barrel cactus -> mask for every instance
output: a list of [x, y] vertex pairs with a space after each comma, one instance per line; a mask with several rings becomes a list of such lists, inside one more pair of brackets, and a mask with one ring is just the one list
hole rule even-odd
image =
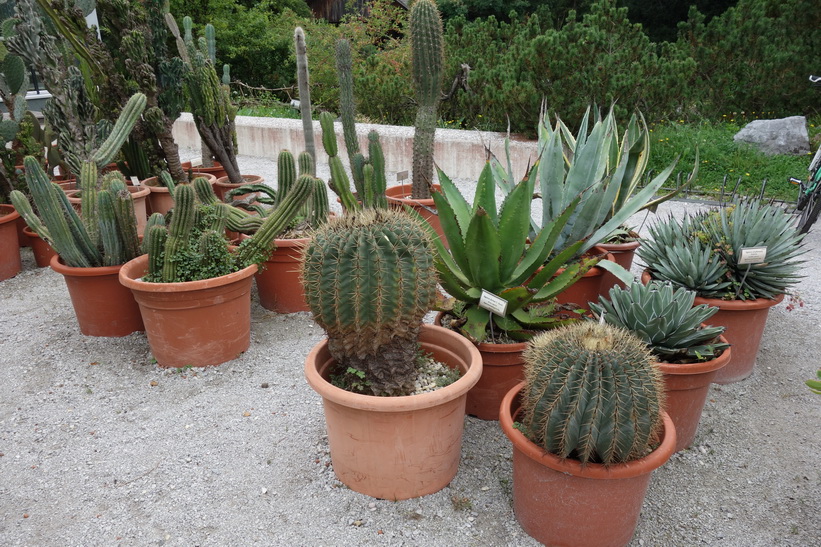
[[651, 451], [658, 438], [664, 403], [664, 386], [662, 377], [644, 343], [627, 331], [605, 324], [585, 322], [546, 332], [533, 339], [524, 353], [526, 386], [522, 392], [522, 431], [534, 442], [549, 452], [563, 458], [574, 458], [582, 463], [617, 464], [641, 458]]
[[421, 321], [433, 304], [437, 283], [431, 240], [419, 222], [400, 211], [385, 209], [369, 209], [332, 219], [317, 230], [304, 250], [301, 273], [307, 301], [315, 320], [328, 334], [330, 351], [343, 371], [350, 367], [364, 372], [373, 395], [407, 394], [411, 391], [416, 375], [415, 361], [418, 349], [418, 337]]

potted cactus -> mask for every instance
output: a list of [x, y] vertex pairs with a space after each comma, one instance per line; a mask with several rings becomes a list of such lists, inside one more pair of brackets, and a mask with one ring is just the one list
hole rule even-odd
[[26, 196], [17, 190], [11, 193], [12, 202], [34, 232], [51, 245], [58, 254], [50, 262], [53, 269], [64, 276], [82, 334], [96, 336], [122, 336], [144, 329], [139, 311], [130, 292], [119, 286], [118, 275], [121, 265], [139, 254], [139, 242], [132, 195], [119, 180], [112, 180], [109, 187], [103, 187], [97, 168], [107, 165], [120, 148], [145, 107], [146, 97], [136, 93], [126, 104], [108, 138], [83, 162], [80, 178], [82, 193], [82, 217], [75, 212], [64, 193], [59, 186], [51, 182], [37, 160], [31, 156], [25, 159], [26, 180], [39, 215], [35, 214]]
[[644, 282], [654, 279], [671, 282], [675, 287], [683, 287], [697, 292], [695, 303], [718, 307], [720, 311], [711, 318], [712, 324], [726, 327], [724, 335], [734, 350], [729, 363], [718, 372], [714, 381], [718, 383], [730, 383], [742, 380], [752, 374], [769, 310], [780, 302], [790, 287], [800, 279], [798, 271], [802, 262], [799, 258], [803, 251], [801, 243], [803, 236], [794, 229], [792, 217], [780, 208], [752, 200], [738, 200], [731, 206], [718, 210], [690, 213], [680, 220], [670, 217], [649, 228], [650, 237], [637, 252], [647, 266], [642, 276]]
[[591, 309], [597, 318], [607, 323], [630, 331], [646, 343], [664, 377], [667, 411], [675, 426], [677, 434], [676, 452], [687, 448], [693, 443], [712, 380], [718, 371], [731, 360], [731, 349], [721, 335], [725, 328], [708, 326], [706, 322], [720, 310], [716, 307], [703, 304], [694, 306], [695, 292], [682, 288], [675, 288], [669, 283], [652, 281], [646, 285], [635, 283], [626, 288], [614, 287], [609, 291], [609, 299], [600, 295], [598, 303], [591, 303]]
[[[468, 395], [467, 412], [482, 419], [496, 420], [501, 399], [508, 390], [523, 379], [521, 354], [525, 341], [541, 330], [552, 328], [572, 319], [555, 302], [555, 296], [565, 290], [596, 264], [597, 258], [570, 261], [585, 242], [577, 241], [560, 252], [554, 254], [557, 238], [575, 211], [578, 201], [573, 202], [557, 219], [544, 227], [529, 241], [529, 213], [533, 190], [533, 179], [527, 178], [519, 182], [497, 208], [490, 164], [487, 163], [479, 179], [472, 205], [468, 203], [448, 177], [440, 171], [441, 193], [434, 193], [433, 200], [437, 204], [444, 240], [434, 239], [437, 250], [436, 266], [442, 286], [453, 298], [439, 304], [439, 310], [445, 313], [438, 319], [477, 345], [482, 355], [484, 367], [482, 378]], [[506, 309], [491, 313], [484, 302], [489, 296], [503, 300]], [[559, 269], [569, 261], [569, 265], [559, 275]]]
[[[428, 235], [417, 220], [401, 211], [381, 207], [370, 202], [373, 191], [365, 192], [363, 205], [356, 201], [338, 162], [332, 161], [333, 182], [347, 211], [344, 216], [333, 218], [316, 230], [304, 250], [301, 274], [307, 300], [315, 320], [329, 336], [312, 349], [306, 360], [305, 373], [309, 385], [322, 396], [334, 471], [339, 479], [351, 489], [378, 498], [398, 500], [421, 496], [443, 489], [455, 477], [460, 457], [466, 394], [481, 376], [481, 359], [476, 348], [460, 335], [436, 326], [420, 323], [433, 304], [437, 283], [432, 246]], [[454, 383], [428, 393], [416, 393], [419, 350], [462, 374]], [[331, 375], [352, 370], [363, 377], [361, 393], [350, 392], [331, 383]]]
[[664, 389], [661, 375], [643, 341], [623, 329], [591, 322], [580, 323], [546, 332], [533, 339], [525, 352], [526, 380], [509, 391], [502, 402], [499, 419], [502, 429], [513, 445], [513, 504], [516, 517], [525, 531], [539, 541], [548, 545], [588, 546], [593, 545], [627, 545], [633, 534], [652, 472], [668, 460], [674, 451], [676, 432], [671, 420], [664, 411]]
[[[301, 177], [276, 211], [257, 223], [256, 234], [243, 241], [233, 253], [225, 236], [226, 226], [239, 222], [233, 208], [227, 204], [219, 202], [204, 177], [196, 179], [193, 185], [178, 185], [173, 190], [175, 206], [167, 226], [163, 216], [156, 213], [150, 218], [144, 242], [145, 254], [125, 264], [120, 272], [120, 282], [131, 290], [140, 308], [153, 356], [161, 367], [203, 366], [216, 365], [236, 357], [250, 345], [250, 285], [258, 264], [266, 259], [276, 237], [299, 212], [315, 187], [310, 177]], [[206, 195], [205, 199], [198, 200], [198, 195]]]

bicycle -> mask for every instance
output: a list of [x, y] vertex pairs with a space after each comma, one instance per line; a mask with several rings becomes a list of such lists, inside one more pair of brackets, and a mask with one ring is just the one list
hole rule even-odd
[[[799, 194], [796, 206], [796, 211], [800, 212], [796, 228], [801, 233], [807, 233], [818, 218], [821, 211], [821, 146], [819, 146], [808, 168], [809, 174], [807, 181], [790, 177], [790, 182], [799, 186]], [[815, 76], [811, 75], [809, 79], [812, 85], [821, 87], [821, 76]]]

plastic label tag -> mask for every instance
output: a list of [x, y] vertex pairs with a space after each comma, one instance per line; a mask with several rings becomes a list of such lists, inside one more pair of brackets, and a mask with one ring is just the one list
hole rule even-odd
[[758, 264], [766, 261], [767, 247], [749, 247], [745, 248], [741, 248], [738, 263], [739, 265], [750, 264]]
[[486, 290], [482, 289], [482, 293], [480, 298], [479, 305], [482, 308], [490, 311], [500, 316], [505, 316], [508, 303], [505, 299], [498, 296]]
[[140, 182], [137, 176], [133, 176], [133, 174], [130, 178], [131, 181], [133, 186], [139, 186], [140, 184]]

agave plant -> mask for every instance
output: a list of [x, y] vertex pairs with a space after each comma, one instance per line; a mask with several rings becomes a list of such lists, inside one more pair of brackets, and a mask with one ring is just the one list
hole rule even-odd
[[652, 281], [646, 285], [635, 283], [624, 289], [617, 286], [609, 290], [609, 299], [599, 296], [599, 302], [590, 304], [591, 310], [606, 323], [629, 330], [645, 342], [650, 350], [659, 360], [671, 363], [709, 360], [714, 358], [730, 345], [718, 340], [725, 327], [704, 326], [705, 322], [717, 312], [718, 308], [702, 304], [694, 307], [695, 292], [681, 288], [675, 288], [669, 283]]
[[[798, 258], [803, 251], [801, 243], [803, 236], [793, 228], [791, 217], [780, 208], [753, 200], [738, 200], [730, 207], [687, 215], [681, 222], [672, 217], [650, 230], [653, 239], [644, 243], [638, 254], [647, 265], [653, 278], [670, 281], [673, 285], [695, 290], [701, 297], [723, 299], [741, 299], [774, 298], [784, 293], [801, 278], [798, 271], [802, 262]], [[751, 248], [766, 248], [765, 262], [748, 264], [742, 259], [744, 250]]]
[[[558, 325], [552, 304], [556, 295], [571, 285], [598, 262], [598, 258], [570, 261], [585, 244], [585, 240], [577, 241], [555, 254], [556, 244], [563, 229], [575, 211], [580, 199], [573, 200], [564, 212], [538, 232], [528, 245], [530, 208], [533, 191], [533, 179], [526, 178], [513, 187], [498, 209], [491, 166], [488, 162], [479, 177], [473, 204], [469, 204], [449, 178], [440, 169], [438, 178], [443, 192], [433, 194], [442, 227], [450, 252], [437, 237], [433, 239], [438, 252], [436, 264], [442, 286], [460, 305], [443, 308], [458, 313], [461, 334], [476, 342], [484, 340], [489, 329], [501, 331], [514, 339], [526, 340], [533, 336], [534, 332]], [[497, 296], [507, 302], [504, 315], [492, 314], [481, 306], [483, 292]], [[568, 265], [563, 272], [558, 273], [561, 267]]]
[[[654, 197], [671, 175], [678, 161], [674, 161], [642, 188], [640, 184], [644, 178], [650, 151], [649, 131], [641, 112], [632, 116], [621, 139], [613, 110], [601, 119], [597, 111], [593, 127], [589, 131], [590, 109], [586, 113], [576, 136], [558, 117], [554, 127], [550, 127], [550, 119], [544, 109], [538, 126], [539, 140], [539, 157], [529, 176], [538, 182], [541, 202], [541, 218], [531, 224], [534, 232], [556, 220], [577, 196], [583, 196], [575, 213], [565, 225], [556, 243], [556, 250], [562, 250], [574, 242], [581, 240], [586, 241], [576, 252], [580, 255], [607, 238], [624, 224], [630, 216], [644, 209], [653, 209], [662, 202], [672, 197], [696, 177], [698, 166], [698, 153], [693, 171], [685, 183], [659, 198]], [[506, 167], [494, 158], [493, 169], [495, 181], [505, 195], [514, 187], [509, 153]]]

